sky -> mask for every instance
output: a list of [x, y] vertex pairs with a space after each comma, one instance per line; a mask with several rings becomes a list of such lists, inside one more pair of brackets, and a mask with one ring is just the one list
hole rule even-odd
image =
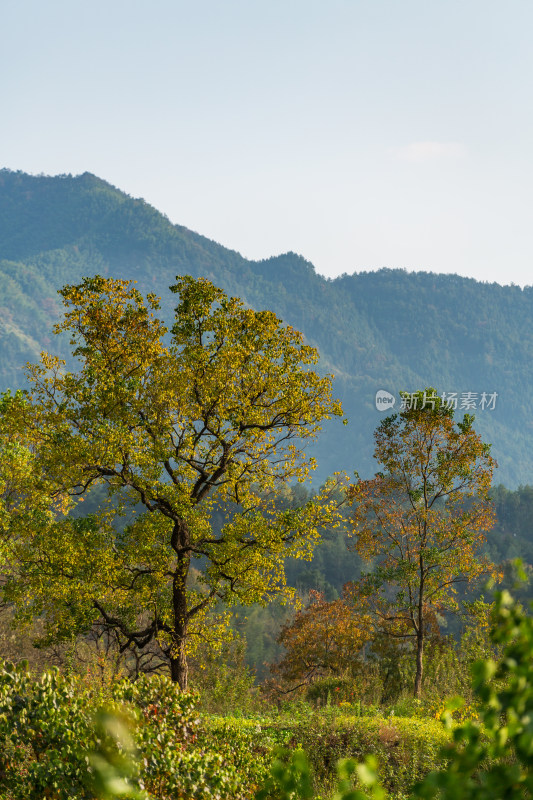
[[533, 46], [533, 3], [529, 0], [236, 0], [3, 0], [0, 9], [2, 44], [0, 51], [0, 166], [37, 174], [94, 173], [134, 197], [141, 197], [176, 222], [256, 260], [293, 250], [312, 262], [319, 273], [328, 277], [385, 267], [459, 274], [482, 280], [525, 285], [533, 284]]

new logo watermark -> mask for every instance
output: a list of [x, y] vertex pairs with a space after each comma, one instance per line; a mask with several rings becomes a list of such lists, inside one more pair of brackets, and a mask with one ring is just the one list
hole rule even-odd
[[377, 410], [382, 411], [390, 411], [394, 407], [396, 400], [395, 396], [389, 392], [383, 389], [377, 391], [375, 397], [375, 403]]

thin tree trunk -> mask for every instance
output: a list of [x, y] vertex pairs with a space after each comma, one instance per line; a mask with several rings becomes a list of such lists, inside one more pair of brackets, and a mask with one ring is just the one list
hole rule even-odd
[[[424, 637], [425, 630], [424, 623], [424, 604], [425, 580], [425, 570], [423, 552], [419, 557], [419, 571], [420, 577], [418, 591], [416, 634], [417, 651], [416, 654], [416, 672], [414, 686], [414, 698], [420, 698], [422, 691], [423, 665]], [[426, 528], [424, 525], [424, 543], [426, 539]]]
[[423, 659], [424, 641], [423, 628], [420, 628], [417, 633], [416, 673], [414, 687], [414, 697], [420, 698], [422, 689], [423, 667]]

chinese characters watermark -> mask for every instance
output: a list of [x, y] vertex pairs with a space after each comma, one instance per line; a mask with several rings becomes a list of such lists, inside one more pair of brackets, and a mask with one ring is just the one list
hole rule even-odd
[[[444, 392], [440, 395], [425, 392], [401, 392], [399, 411], [429, 408], [435, 409], [436, 401], [440, 400], [442, 405], [449, 409], [469, 412], [478, 410], [483, 411], [494, 411], [499, 394], [495, 392], [474, 392], [470, 391], [460, 392]], [[394, 407], [396, 400], [395, 396], [386, 390], [380, 390], [376, 392], [375, 401], [376, 408], [380, 411], [390, 411]]]

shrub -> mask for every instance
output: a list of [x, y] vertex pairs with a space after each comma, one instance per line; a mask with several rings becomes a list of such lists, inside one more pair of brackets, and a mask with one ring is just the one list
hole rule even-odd
[[[41, 800], [44, 796], [58, 800], [93, 800], [96, 791], [92, 778], [96, 770], [90, 754], [104, 753], [106, 762], [120, 761], [122, 743], [102, 734], [102, 726], [94, 725], [98, 698], [77, 679], [64, 677], [56, 669], [45, 672], [37, 680], [30, 675], [25, 664], [15, 667], [4, 663], [0, 668], [0, 799], [5, 800]], [[234, 769], [217, 753], [198, 746], [198, 721], [195, 714], [196, 696], [182, 692], [167, 677], [143, 675], [136, 682], [122, 681], [113, 687], [110, 708], [111, 718], [123, 717], [129, 722], [135, 753], [135, 764], [120, 775], [123, 785], [149, 800], [186, 797], [198, 800], [219, 800], [236, 797], [237, 783]]]
[[397, 794], [407, 792], [415, 781], [420, 780], [431, 770], [441, 765], [441, 747], [450, 741], [450, 736], [436, 720], [387, 717], [379, 715], [373, 716], [353, 717], [347, 716], [317, 717], [312, 721], [294, 729], [292, 745], [304, 744], [317, 787], [324, 793], [332, 790], [336, 783], [337, 761], [348, 757], [359, 761], [370, 755], [375, 757], [379, 766], [379, 777], [386, 789]]
[[95, 734], [91, 727], [85, 696], [79, 693], [73, 683], [61, 676], [57, 670], [46, 671], [37, 681], [32, 678], [27, 670], [27, 664], [23, 662], [18, 667], [5, 663], [0, 670], [0, 769], [2, 796], [15, 800], [40, 800], [44, 797], [63, 799], [93, 797], [86, 787], [88, 770], [82, 748], [96, 745]]

